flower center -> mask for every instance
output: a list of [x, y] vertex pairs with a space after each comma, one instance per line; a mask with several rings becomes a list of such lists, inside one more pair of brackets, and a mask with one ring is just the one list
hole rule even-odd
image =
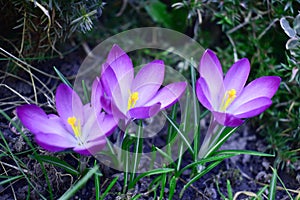
[[76, 117], [72, 116], [74, 117], [69, 117], [67, 120], [67, 121], [71, 126], [75, 136], [77, 137], [75, 138], [79, 138], [81, 135], [81, 127], [80, 120], [78, 120], [78, 123]]
[[134, 107], [136, 103], [139, 98], [139, 93], [137, 92], [132, 92], [134, 93], [130, 93], [130, 95], [128, 99], [128, 103], [127, 110], [128, 110]]
[[220, 110], [224, 112], [228, 107], [234, 100], [236, 97], [236, 91], [235, 89], [231, 89], [231, 90], [226, 91], [225, 95], [224, 95], [220, 109]]

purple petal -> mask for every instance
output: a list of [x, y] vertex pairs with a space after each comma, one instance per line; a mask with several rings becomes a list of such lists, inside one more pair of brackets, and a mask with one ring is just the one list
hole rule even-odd
[[115, 119], [125, 119], [128, 117], [126, 116], [127, 110], [124, 112], [123, 112], [113, 103], [111, 103], [111, 113]]
[[110, 135], [114, 130], [117, 125], [117, 123], [118, 121], [114, 119], [115, 118], [111, 115], [108, 115], [104, 113], [100, 113], [88, 131], [88, 136], [86, 140], [89, 141], [96, 140], [101, 137], [103, 137], [102, 138]]
[[248, 77], [250, 70], [250, 64], [248, 60], [249, 59], [244, 58], [242, 59], [241, 59], [232, 65], [232, 66], [228, 71], [226, 74], [224, 81], [225, 92], [226, 91], [230, 91], [228, 90], [235, 89], [236, 91], [236, 95], [238, 96], [242, 90], [248, 78]]
[[82, 155], [93, 155], [101, 150], [103, 150], [105, 148], [106, 144], [106, 139], [104, 138], [100, 138], [97, 140], [88, 142], [83, 145], [78, 145], [74, 148], [72, 149], [76, 152]]
[[39, 133], [35, 135], [35, 140], [38, 145], [47, 150], [53, 152], [61, 151], [65, 149], [72, 148], [75, 146], [76, 146], [76, 142], [77, 142], [75, 138], [71, 139], [71, 141], [69, 137], [64, 137], [61, 135], [54, 134], [48, 133]]
[[118, 123], [118, 119], [117, 121], [112, 115], [108, 115], [103, 113], [101, 114], [104, 115], [103, 118], [98, 118], [98, 124], [101, 128], [102, 134], [103, 132], [105, 136], [108, 136], [112, 134]]
[[232, 112], [232, 111], [241, 106], [241, 105], [246, 103], [257, 98], [263, 97], [272, 98], [279, 86], [280, 82], [280, 78], [276, 76], [265, 76], [257, 79], [256, 79], [248, 84], [241, 93], [232, 103], [228, 108], [228, 111]]
[[212, 112], [214, 117], [218, 123], [225, 126], [234, 127], [240, 126], [244, 121], [237, 117], [233, 115], [228, 113], [219, 112], [213, 111], [215, 112]]
[[94, 81], [92, 85], [91, 98], [91, 104], [94, 109], [95, 112], [98, 113], [100, 112], [102, 108], [100, 100], [103, 95], [103, 91], [101, 83], [99, 78], [97, 77]]
[[157, 103], [161, 103], [161, 109], [163, 109], [168, 107], [174, 104], [183, 94], [186, 88], [187, 84], [186, 82], [175, 82], [177, 83], [172, 83], [164, 87], [158, 91], [157, 95], [154, 96], [150, 101], [145, 104], [145, 106], [149, 106]]
[[213, 108], [210, 102], [210, 95], [208, 87], [204, 79], [200, 77], [197, 81], [196, 84], [196, 91], [197, 97], [200, 102], [203, 106], [209, 110], [213, 111]]
[[221, 65], [216, 55], [210, 50], [206, 50], [204, 54], [201, 59], [199, 68], [200, 76], [201, 77], [206, 81], [209, 91], [211, 95], [211, 103], [214, 108], [216, 108], [219, 104], [224, 94], [223, 75]]
[[46, 115], [46, 113], [39, 107], [35, 105], [24, 105], [16, 108], [16, 111], [17, 115], [24, 126], [31, 132], [36, 135], [36, 134], [47, 133], [52, 134], [56, 134], [70, 139], [68, 140], [70, 140], [74, 137], [71, 133], [66, 130], [64, 125], [59, 117], [55, 115]]
[[129, 114], [131, 118], [136, 119], [143, 119], [151, 117], [155, 115], [160, 111], [161, 105], [160, 103], [156, 103], [156, 104], [150, 106], [138, 107], [133, 108], [128, 111], [128, 115]]
[[109, 98], [104, 96], [103, 95], [100, 99], [101, 104], [103, 108], [108, 114], [112, 114], [111, 105], [111, 98]]
[[[108, 96], [107, 95], [108, 99], [111, 98], [111, 104], [114, 104], [121, 112], [126, 113], [127, 109], [127, 102], [129, 90], [123, 92], [127, 94], [126, 95], [122, 93], [122, 88], [121, 88], [119, 83], [114, 72], [110, 66], [108, 66], [101, 76], [102, 86], [103, 84], [104, 89], [106, 88]], [[110, 109], [106, 108], [109, 110], [112, 110]]]
[[118, 83], [117, 77], [116, 76], [112, 68], [106, 63], [104, 63], [103, 66], [107, 66], [103, 70], [101, 74], [101, 81], [103, 88], [104, 91], [108, 97], [110, 97], [112, 96], [111, 92], [112, 93], [113, 88], [115, 88]]
[[[128, 55], [117, 45], [114, 45], [109, 53], [106, 63], [108, 63], [113, 70], [115, 74], [120, 86], [122, 91], [128, 91], [130, 88], [134, 75], [134, 71], [132, 62]], [[122, 89], [123, 87], [124, 85], [124, 90]]]
[[246, 103], [241, 105], [233, 111], [233, 113], [236, 117], [243, 118], [249, 118], [260, 114], [266, 110], [268, 108], [269, 108], [272, 103], [272, 101], [267, 97], [259, 97], [261, 98], [257, 98]]
[[136, 106], [144, 105], [147, 101], [155, 95], [163, 82], [165, 69], [163, 61], [159, 60], [156, 60], [144, 66], [138, 73], [133, 81], [131, 89], [131, 92], [138, 92], [139, 94], [139, 99], [136, 103]]
[[67, 121], [69, 117], [76, 117], [82, 123], [84, 123], [83, 114], [83, 105], [81, 100], [77, 93], [68, 86], [64, 84], [60, 84], [57, 89], [56, 92], [56, 105], [57, 111], [60, 117], [64, 122], [67, 126]]

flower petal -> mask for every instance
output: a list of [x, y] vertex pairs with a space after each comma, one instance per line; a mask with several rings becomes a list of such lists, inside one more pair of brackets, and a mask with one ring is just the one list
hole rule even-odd
[[230, 91], [228, 90], [235, 89], [236, 91], [236, 95], [238, 96], [242, 90], [248, 78], [248, 77], [250, 70], [250, 64], [248, 60], [249, 59], [244, 58], [242, 59], [241, 59], [232, 65], [232, 66], [228, 71], [226, 74], [224, 81], [225, 92], [226, 91]]
[[95, 119], [97, 119], [91, 123], [94, 123], [92, 124], [91, 125], [87, 131], [88, 131], [88, 136], [86, 140], [86, 141], [90, 141], [98, 139], [97, 138], [109, 136], [114, 130], [117, 125], [117, 121], [118, 122], [112, 115], [108, 115], [103, 112], [99, 114], [98, 115]]
[[172, 106], [183, 94], [186, 88], [187, 84], [186, 82], [175, 82], [177, 83], [172, 83], [164, 87], [158, 91], [157, 95], [154, 96], [150, 101], [145, 104], [145, 106], [149, 106], [154, 104], [159, 103], [161, 104], [161, 110], [168, 107]]
[[[107, 95], [107, 99], [111, 98], [109, 99], [113, 102], [111, 102], [111, 107], [113, 103], [121, 112], [125, 113], [127, 109], [127, 102], [126, 96], [129, 96], [122, 93], [119, 83], [113, 70], [110, 66], [108, 66], [101, 76], [101, 81]], [[107, 108], [107, 110], [111, 111], [112, 110]], [[127, 94], [130, 91], [126, 91]], [[106, 99], [102, 99], [102, 101], [104, 100]]]
[[223, 74], [220, 62], [216, 55], [210, 50], [206, 50], [203, 55], [201, 59], [199, 68], [200, 76], [201, 77], [205, 80], [209, 89], [211, 96], [211, 103], [214, 108], [218, 107], [219, 104], [224, 95]]
[[214, 111], [212, 112], [214, 117], [218, 123], [225, 126], [234, 127], [240, 126], [244, 121], [237, 117], [231, 114], [227, 113], [220, 112]]
[[268, 108], [269, 108], [272, 103], [272, 101], [267, 97], [262, 97], [249, 101], [246, 103], [241, 105], [233, 111], [233, 113], [236, 117], [243, 118], [249, 118], [260, 114], [266, 110]]
[[129, 117], [135, 119], [142, 119], [149, 118], [155, 115], [160, 111], [161, 105], [160, 103], [156, 103], [156, 104], [150, 106], [138, 107], [133, 108], [128, 111]]
[[108, 114], [112, 114], [111, 105], [112, 101], [111, 103], [111, 98], [110, 98], [103, 96], [101, 98], [100, 96], [100, 101], [103, 108]]
[[76, 117], [82, 123], [84, 123], [83, 112], [83, 105], [81, 100], [77, 93], [68, 86], [64, 84], [60, 84], [57, 89], [56, 92], [56, 105], [57, 111], [60, 117], [66, 125], [68, 125], [67, 121], [69, 117]]
[[61, 151], [65, 149], [72, 148], [76, 146], [76, 139], [74, 138], [70, 140], [70, 138], [68, 137], [63, 137], [62, 135], [47, 133], [37, 133], [35, 136], [35, 140], [38, 145], [47, 150], [53, 152]]
[[36, 134], [45, 133], [56, 134], [65, 137], [67, 137], [70, 141], [73, 136], [71, 133], [66, 130], [64, 125], [59, 117], [55, 115], [46, 115], [46, 113], [39, 107], [35, 105], [24, 105], [16, 108], [16, 111], [17, 115], [24, 126], [31, 132], [36, 135]]
[[86, 144], [79, 146], [79, 145], [72, 149], [76, 152], [82, 155], [93, 155], [101, 150], [105, 148], [106, 144], [106, 140], [104, 136], [103, 138], [99, 138], [98, 140], [87, 142]]
[[99, 78], [97, 77], [94, 81], [92, 85], [91, 98], [91, 104], [94, 109], [95, 112], [98, 113], [101, 111], [102, 107], [101, 102], [100, 100], [103, 95], [103, 91], [101, 83]]
[[263, 97], [272, 98], [279, 86], [280, 82], [280, 78], [276, 76], [265, 76], [254, 80], [247, 85], [242, 92], [232, 103], [228, 108], [228, 110], [231, 114], [233, 110], [234, 110], [247, 102], [248, 102], [257, 98]]
[[137, 74], [134, 80], [133, 81], [131, 88], [131, 92], [138, 92], [139, 94], [139, 98], [137, 102], [136, 101], [136, 106], [144, 105], [148, 100], [154, 96], [162, 84], [163, 83], [164, 75], [165, 70], [163, 61], [159, 60], [156, 60], [144, 66]]
[[114, 45], [109, 53], [106, 63], [110, 65], [110, 66], [113, 70], [119, 83], [122, 93], [124, 93], [123, 91], [129, 92], [128, 91], [130, 88], [132, 81], [134, 77], [134, 71], [132, 62], [128, 55], [117, 45]]
[[211, 99], [208, 87], [205, 81], [201, 76], [197, 81], [196, 84], [196, 91], [197, 97], [200, 102], [203, 106], [209, 110], [213, 111], [213, 108], [210, 102], [211, 100], [209, 99]]

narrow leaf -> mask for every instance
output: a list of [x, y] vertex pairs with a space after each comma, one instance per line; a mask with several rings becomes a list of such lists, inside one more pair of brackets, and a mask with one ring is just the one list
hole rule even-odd
[[67, 200], [71, 198], [77, 191], [83, 187], [86, 183], [97, 171], [99, 167], [98, 166], [94, 166], [93, 168], [89, 170], [87, 174], [82, 178], [74, 185], [65, 192], [59, 199], [60, 200]]

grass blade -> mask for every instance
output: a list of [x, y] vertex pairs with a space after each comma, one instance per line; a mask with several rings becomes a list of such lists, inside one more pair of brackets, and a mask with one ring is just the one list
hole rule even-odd
[[158, 168], [160, 169], [156, 169], [148, 171], [142, 174], [141, 174], [133, 180], [130, 184], [129, 188], [131, 188], [142, 178], [148, 176], [159, 174], [161, 175], [161, 174], [173, 172], [175, 170], [171, 168]]
[[162, 176], [161, 182], [161, 186], [160, 195], [159, 199], [163, 199], [165, 188], [167, 179], [166, 181], [166, 177], [167, 177], [165, 172]]
[[169, 195], [168, 200], [172, 200], [173, 199], [173, 195], [174, 195], [177, 183], [176, 177], [174, 176], [173, 176], [170, 181], [169, 188]]
[[[18, 175], [20, 176], [6, 177], [4, 178], [8, 178], [7, 179], [0, 182], [0, 185], [5, 185], [3, 184], [9, 183], [16, 180], [21, 178], [25, 176], [22, 175]], [[0, 177], [3, 178], [5, 177]]]
[[273, 170], [273, 174], [270, 185], [269, 194], [269, 195], [268, 199], [271, 200], [275, 200], [276, 195], [276, 191], [277, 177], [277, 170], [275, 169], [271, 169]]
[[179, 196], [180, 196], [181, 199], [184, 192], [189, 186], [200, 178], [211, 170], [223, 161], [224, 160], [219, 160], [221, 161], [217, 161], [211, 164], [206, 168], [194, 177], [187, 183], [186, 183], [181, 191]]
[[104, 199], [108, 193], [115, 184], [117, 181], [119, 177], [115, 177], [111, 182], [102, 195], [101, 194], [100, 200], [104, 200]]
[[209, 157], [221, 147], [227, 140], [239, 127], [232, 128], [230, 127], [226, 127], [225, 129], [220, 136], [218, 140], [208, 151], [205, 156], [205, 157]]
[[93, 168], [89, 170], [87, 174], [82, 178], [74, 185], [65, 192], [59, 199], [60, 200], [67, 200], [71, 198], [79, 189], [83, 187], [90, 178], [96, 173], [99, 168], [98, 166], [94, 166]]
[[190, 145], [189, 141], [188, 141], [184, 135], [177, 126], [175, 122], [164, 113], [163, 113], [169, 122], [174, 128], [183, 140], [185, 144], [186, 144], [188, 148], [192, 153], [193, 155], [194, 153], [194, 152], [191, 146]]
[[82, 86], [84, 94], [85, 99], [84, 103], [85, 101], [85, 104], [89, 102], [90, 102], [90, 96], [86, 85], [84, 80], [82, 80]]
[[227, 185], [226, 183], [228, 195], [228, 199], [231, 200], [233, 199], [233, 194], [231, 185], [229, 180], [227, 178]]
[[33, 156], [36, 160], [48, 163], [61, 168], [63, 169], [69, 173], [73, 175], [79, 175], [80, 173], [70, 165], [66, 162], [57, 158], [57, 157], [50, 156], [44, 155], [37, 155]]
[[[96, 173], [95, 172], [94, 178], [95, 184], [94, 182], [95, 186], [95, 192], [96, 200], [99, 200], [100, 198], [100, 175]], [[94, 162], [94, 166], [98, 165], [97, 164], [96, 159]]]
[[53, 67], [54, 69], [57, 74], [63, 83], [67, 85], [72, 88], [72, 85], [62, 73], [54, 66]]
[[134, 155], [133, 162], [133, 168], [132, 172], [131, 181], [133, 180], [139, 164], [142, 152], [143, 144], [143, 127], [142, 120], [139, 120], [138, 128], [137, 132], [136, 141], [135, 150], [133, 154]]
[[178, 177], [186, 170], [190, 168], [192, 168], [198, 165], [204, 165], [205, 163], [218, 161], [221, 160], [221, 161], [228, 158], [235, 156], [233, 155], [217, 155], [219, 156], [215, 156], [203, 159], [200, 160], [189, 164], [182, 169], [178, 172], [176, 173], [176, 177]]
[[247, 150], [221, 150], [219, 151], [212, 155], [215, 155], [213, 156], [218, 155], [223, 155], [227, 154], [242, 155], [240, 154], [249, 155], [259, 156], [266, 157], [273, 157], [276, 155], [264, 153], [255, 151]]

